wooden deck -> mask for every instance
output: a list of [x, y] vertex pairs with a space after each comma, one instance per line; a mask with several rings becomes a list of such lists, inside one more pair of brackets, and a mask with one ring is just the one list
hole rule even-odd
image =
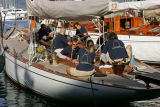
[[[125, 87], [127, 88], [142, 89], [140, 88], [144, 89], [146, 88], [146, 84], [144, 84], [137, 82], [138, 81], [133, 79], [135, 79], [135, 75], [130, 75], [126, 72], [124, 73], [127, 78], [125, 78], [121, 76], [113, 74], [107, 73], [107, 76], [101, 77], [94, 77], [96, 76], [89, 77], [91, 76], [83, 77], [73, 77], [75, 79], [84, 81], [89, 82], [90, 82], [90, 79], [92, 79], [92, 82], [96, 84], [109, 85], [111, 85], [125, 88]], [[14, 54], [14, 50], [15, 50], [18, 57], [21, 57], [26, 59], [29, 60], [28, 49], [29, 45], [27, 41], [26, 40], [20, 41], [19, 42], [18, 38], [9, 38], [8, 40], [4, 40], [4, 42], [9, 48], [8, 50], [12, 53]], [[35, 63], [42, 66], [51, 71], [57, 72], [66, 76], [66, 77], [70, 77], [72, 78], [72, 76], [68, 76], [67, 72], [66, 74], [66, 69], [68, 66], [61, 63], [57, 64], [58, 65], [53, 65], [49, 64], [49, 61], [40, 61]], [[160, 76], [155, 76], [156, 75], [160, 75], [160, 73], [155, 69], [137, 60], [135, 60], [134, 62], [134, 66], [133, 68], [137, 69], [133, 72], [144, 73], [151, 73], [156, 77], [160, 80]], [[155, 87], [157, 88], [160, 88], [160, 87]], [[152, 87], [152, 88], [156, 88], [154, 87]]]

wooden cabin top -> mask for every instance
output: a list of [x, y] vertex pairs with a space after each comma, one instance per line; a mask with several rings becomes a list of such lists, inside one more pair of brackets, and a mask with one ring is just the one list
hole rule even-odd
[[[104, 26], [108, 27], [107, 28], [107, 32], [114, 32], [118, 34], [124, 35], [128, 35], [129, 32], [132, 35], [149, 36], [154, 36], [160, 33], [160, 31], [159, 30], [155, 31], [152, 31], [152, 29], [156, 29], [154, 28], [160, 29], [160, 22], [158, 21], [153, 21], [149, 23], [151, 24], [147, 24], [147, 22], [145, 19], [145, 26], [143, 23], [143, 18], [141, 17], [115, 17], [111, 18], [104, 18]], [[82, 25], [86, 27], [88, 31], [94, 32], [98, 32], [98, 29], [97, 31], [95, 24], [97, 24], [92, 22], [86, 21], [84, 21], [79, 23], [83, 24]], [[102, 27], [101, 28], [102, 30]]]

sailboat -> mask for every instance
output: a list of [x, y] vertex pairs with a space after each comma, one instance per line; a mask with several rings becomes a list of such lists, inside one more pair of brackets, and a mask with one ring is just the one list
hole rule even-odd
[[[2, 0], [1, 3], [2, 1], [2, 6], [0, 11], [1, 13], [1, 14], [3, 21], [5, 17], [5, 20], [13, 20], [22, 19], [26, 17], [27, 15], [27, 11], [24, 10], [20, 8], [19, 9], [14, 6], [13, 5], [12, 1], [11, 0], [9, 1], [10, 0], [6, 1]], [[14, 2], [15, 4], [15, 1]]]
[[[160, 6], [157, 4], [160, 2], [159, 0], [155, 0], [151, 1], [152, 0], [146, 0], [148, 1], [140, 2], [122, 3], [120, 7], [121, 8], [128, 8], [137, 10], [137, 9], [142, 11], [142, 20], [137, 18], [129, 18], [130, 20], [130, 26], [132, 26], [133, 27], [129, 27], [129, 31], [130, 35], [129, 34], [128, 38], [124, 37], [125, 36], [124, 34], [119, 32], [120, 35], [123, 35], [118, 37], [122, 38], [120, 39], [126, 42], [126, 44], [131, 43], [133, 47], [135, 54], [139, 56], [135, 57], [145, 62], [147, 62], [153, 64], [159, 64], [160, 59], [159, 56], [159, 50], [157, 46], [159, 45], [160, 37], [159, 38], [160, 30], [159, 32], [160, 26], [160, 22], [154, 20], [148, 24], [145, 25], [145, 17], [146, 17], [150, 16], [148, 15], [149, 11], [151, 16], [152, 14], [152, 17], [159, 17], [158, 12], [160, 12], [160, 11], [158, 11]], [[136, 27], [134, 23], [134, 22], [138, 25]], [[136, 21], [137, 20], [139, 20], [139, 23], [137, 22]], [[146, 46], [147, 48], [147, 49], [145, 48]], [[153, 5], [156, 4], [158, 5]], [[134, 21], [132, 20], [136, 20]], [[140, 24], [141, 23], [143, 24]]]
[[20, 19], [24, 19], [26, 17], [27, 13], [28, 12], [22, 9], [18, 9], [15, 8], [11, 9], [3, 9], [1, 10], [1, 14], [3, 18], [3, 21], [5, 17], [5, 20], [14, 20], [17, 19], [15, 20]]
[[[160, 38], [159, 36], [160, 32], [160, 28], [159, 24], [160, 22], [157, 21], [147, 25], [143, 25], [143, 18], [139, 17], [133, 17], [123, 16], [121, 17], [105, 18], [104, 20], [105, 26], [108, 26], [108, 32], [114, 31], [115, 32], [118, 34], [118, 38], [123, 41], [126, 45], [132, 45], [134, 54], [136, 58], [146, 63], [157, 65], [160, 65], [159, 48]], [[97, 38], [103, 33], [97, 33], [97, 29], [95, 28], [95, 24], [91, 21], [86, 24], [81, 24], [87, 27], [86, 28], [91, 32], [89, 33], [96, 44]], [[125, 22], [129, 22], [130, 24], [130, 28], [126, 28], [125, 23]], [[145, 48], [147, 45], [148, 49]]]
[[[36, 17], [69, 20], [86, 20], [95, 18], [98, 16], [103, 16], [110, 13], [114, 11], [113, 2], [105, 0], [69, 1], [61, 1], [39, 0], [26, 0], [27, 3], [28, 15], [31, 20], [30, 23], [31, 25], [29, 30], [20, 29], [23, 27], [14, 28], [15, 26], [8, 30], [3, 37], [3, 44], [2, 44], [4, 51], [6, 66], [6, 73], [9, 78], [20, 85], [29, 89], [38, 94], [48, 97], [69, 102], [77, 102], [81, 103], [88, 102], [86, 103], [100, 102], [115, 101], [123, 99], [134, 100], [138, 98], [142, 98], [142, 94], [154, 93], [157, 92], [157, 96], [160, 90], [159, 81], [158, 79], [160, 74], [153, 68], [137, 60], [134, 61], [133, 70], [134, 73], [130, 74], [128, 70], [119, 75], [115, 73], [112, 67], [108, 66], [104, 69], [106, 75], [101, 75], [103, 66], [95, 63], [94, 65], [96, 73], [90, 76], [82, 77], [71, 76], [66, 73], [66, 68], [70, 66], [75, 67], [75, 65], [70, 61], [59, 59], [55, 60], [59, 63], [57, 64], [50, 64], [47, 58], [44, 60], [39, 60], [35, 59], [38, 53], [36, 52], [37, 43], [34, 42], [36, 27]], [[82, 8], [81, 12], [79, 12], [79, 8]], [[146, 81], [149, 79], [151, 81]]]

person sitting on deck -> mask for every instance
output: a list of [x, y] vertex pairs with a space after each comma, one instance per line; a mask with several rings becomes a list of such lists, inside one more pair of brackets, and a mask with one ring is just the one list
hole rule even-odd
[[39, 40], [40, 44], [41, 44], [48, 48], [50, 47], [51, 43], [49, 43], [52, 38], [53, 38], [53, 34], [50, 28], [44, 24], [41, 24], [41, 27], [38, 32], [39, 36]]
[[94, 49], [94, 44], [92, 40], [88, 40], [86, 44], [86, 48], [80, 48], [79, 52], [78, 53], [79, 57], [78, 58], [78, 64], [76, 68], [72, 68], [68, 67], [66, 70], [67, 73], [74, 76], [88, 76], [92, 75], [95, 71], [93, 66], [95, 54]]
[[77, 54], [80, 48], [77, 46], [78, 42], [78, 38], [74, 37], [72, 39], [72, 45], [70, 45], [66, 47], [59, 53], [56, 55], [60, 58], [70, 60], [72, 61], [72, 59], [77, 59]]
[[65, 35], [66, 29], [64, 28], [63, 27], [60, 31], [60, 32], [56, 37], [52, 46], [51, 49], [52, 53], [54, 51], [56, 53], [58, 53], [62, 51], [64, 47], [65, 48], [68, 44], [69, 45], [73, 44], [69, 41], [68, 40], [66, 36]]
[[78, 35], [83, 43], [84, 43], [88, 40], [90, 40], [90, 37], [87, 32], [86, 28], [82, 26], [81, 26], [77, 21], [74, 25], [77, 30], [76, 31], [76, 35]]
[[96, 44], [95, 49], [97, 49], [101, 48], [102, 51], [103, 49], [104, 44], [105, 45], [108, 40], [108, 35], [107, 26], [104, 26], [104, 35], [102, 34], [97, 40]]
[[101, 56], [100, 60], [101, 58], [103, 62], [108, 62], [106, 63], [112, 64], [118, 62], [126, 63], [130, 62], [132, 54], [132, 49], [130, 45], [128, 45], [125, 49], [125, 47], [124, 43], [120, 40], [118, 40], [117, 34], [116, 34], [113, 32], [109, 33], [108, 41], [109, 40], [105, 45], [104, 45]]

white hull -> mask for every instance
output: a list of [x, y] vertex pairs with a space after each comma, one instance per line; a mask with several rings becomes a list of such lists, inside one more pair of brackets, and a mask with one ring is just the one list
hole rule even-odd
[[91, 87], [93, 87], [93, 91], [97, 102], [100, 101], [116, 100], [116, 98], [119, 99], [119, 97], [123, 98], [123, 97], [128, 99], [129, 98], [135, 97], [136, 99], [136, 90], [121, 88], [110, 86], [106, 86], [98, 84], [91, 84], [93, 85], [91, 86], [90, 82], [87, 82], [76, 80], [66, 77], [61, 76], [51, 73], [41, 70], [32, 66], [28, 66], [28, 64], [24, 63], [19, 60], [17, 60], [12, 56], [7, 53], [5, 53], [6, 69], [6, 74], [13, 80], [19, 84], [20, 84], [42, 95], [53, 98], [66, 101], [87, 102], [93, 102], [94, 97], [93, 96], [92, 89]]
[[160, 44], [160, 37], [158, 36], [131, 36], [129, 39], [129, 36], [124, 35], [120, 35], [119, 38], [120, 40], [124, 41], [125, 45], [132, 45], [133, 49], [133, 52], [136, 58], [146, 62], [160, 63], [160, 46], [159, 48]]
[[[3, 9], [2, 11], [1, 9], [1, 14], [4, 21], [4, 16], [5, 18], [5, 20], [9, 20], [22, 19], [26, 17], [27, 13], [28, 12], [21, 9]], [[5, 15], [5, 14], [6, 14], [7, 15]]]
[[13, 20], [18, 19], [22, 19], [26, 16], [23, 14], [17, 14], [16, 16], [14, 15], [6, 15], [6, 18], [3, 14], [2, 17], [4, 21], [4, 16], [5, 18], [5, 20]]
[[[134, 57], [140, 60], [145, 62], [160, 63], [160, 37], [158, 36], [130, 36], [130, 39], [128, 35], [118, 35], [118, 38], [124, 42], [126, 46], [129, 45], [131, 45], [133, 49], [133, 54], [136, 56]], [[91, 36], [91, 37], [94, 41], [96, 43], [98, 36]]]

